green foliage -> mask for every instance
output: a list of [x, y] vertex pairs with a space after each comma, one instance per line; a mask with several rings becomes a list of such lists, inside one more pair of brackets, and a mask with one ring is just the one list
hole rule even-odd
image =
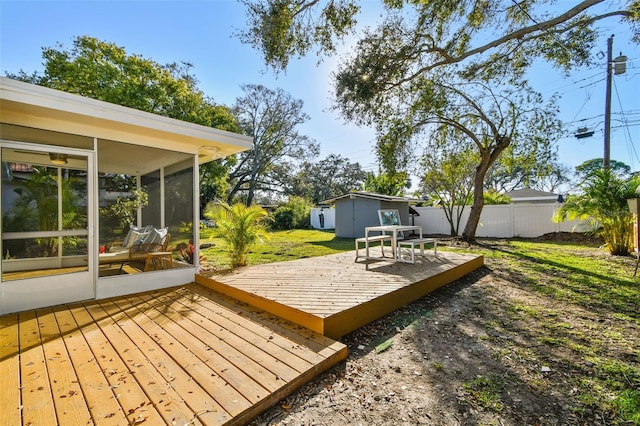
[[493, 189], [501, 192], [505, 192], [524, 187], [546, 191], [553, 192], [561, 185], [570, 182], [571, 171], [568, 167], [559, 163], [556, 151], [551, 144], [540, 144], [533, 149], [526, 144], [513, 144], [506, 148], [497, 161], [489, 168], [485, 180], [485, 188]]
[[227, 199], [229, 192], [229, 174], [231, 170], [237, 163], [237, 156], [231, 156], [229, 157], [208, 162], [200, 165], [199, 169], [200, 187], [200, 205], [205, 206], [211, 202], [218, 199]]
[[267, 236], [264, 220], [268, 213], [262, 208], [258, 206], [247, 206], [241, 203], [230, 206], [225, 203], [219, 203], [217, 204], [209, 204], [205, 211], [205, 216], [210, 219], [215, 221], [216, 226], [212, 231], [212, 236], [220, 238], [227, 244], [228, 253], [232, 267], [245, 266], [247, 263], [247, 256], [252, 246], [262, 238]]
[[[588, 160], [575, 167], [576, 180], [580, 183], [582, 183], [595, 173], [599, 172], [603, 167], [603, 158], [596, 158], [594, 159]], [[627, 178], [631, 176], [631, 167], [621, 161], [611, 160], [609, 169], [616, 176], [623, 179]]]
[[[625, 389], [617, 395], [612, 403], [615, 408], [615, 410], [619, 412], [621, 417], [628, 420], [626, 421], [630, 424], [640, 424], [640, 391], [638, 390]], [[640, 384], [640, 378], [636, 377], [635, 382]]]
[[[375, 80], [390, 82], [400, 71], [413, 66], [419, 70], [410, 70], [413, 76], [431, 72], [439, 72], [444, 66], [459, 65], [461, 75], [468, 79], [490, 78], [507, 73], [522, 76], [536, 58], [541, 58], [564, 70], [589, 63], [597, 34], [595, 26], [601, 20], [608, 17], [626, 17], [635, 32], [634, 39], [640, 39], [640, 29], [637, 24], [640, 19], [638, 1], [630, 1], [626, 9], [616, 10], [612, 8], [603, 13], [596, 2], [582, 2], [557, 8], [556, 14], [550, 14], [547, 2], [539, 0], [526, 0], [515, 3], [508, 1], [418, 1], [382, 0], [387, 9], [387, 15], [381, 17], [379, 26], [364, 34], [360, 40], [371, 39], [371, 46], [379, 46], [380, 62], [371, 61], [363, 71], [376, 70], [371, 75]], [[290, 58], [307, 54], [317, 47], [318, 54], [332, 54], [336, 40], [341, 40], [350, 33], [354, 26], [359, 8], [356, 1], [300, 2], [289, 0], [243, 0], [247, 15], [247, 29], [239, 33], [240, 39], [260, 51], [266, 64], [277, 70], [285, 70]]]
[[273, 219], [272, 228], [281, 230], [294, 228], [294, 211], [292, 207], [284, 205], [277, 208], [273, 213]]
[[319, 11], [317, 6], [318, 2], [293, 2], [285, 0], [272, 0], [260, 1], [242, 0], [247, 12], [247, 29], [238, 33], [240, 39], [261, 52], [267, 65], [278, 71], [286, 69], [290, 57], [297, 56], [302, 56], [309, 52], [314, 45], [318, 46], [321, 53], [332, 53], [335, 49], [335, 39], [340, 39], [350, 32], [355, 25], [355, 16], [360, 9], [354, 1], [339, 0], [327, 2]]
[[[86, 227], [87, 215], [86, 207], [80, 205], [80, 197], [76, 190], [86, 193], [86, 182], [83, 189], [83, 180], [74, 177], [72, 171], [67, 171], [59, 181], [58, 176], [58, 169], [51, 167], [33, 166], [28, 178], [20, 185], [13, 189], [19, 196], [3, 218], [2, 224], [4, 232], [37, 231], [52, 231]], [[38, 248], [34, 247], [28, 257], [52, 256], [57, 250], [57, 238], [39, 238], [37, 242]], [[17, 256], [22, 255], [19, 241], [8, 241], [5, 248]], [[61, 205], [62, 211], [61, 224], [63, 228], [59, 229], [58, 217], [58, 192], [59, 188], [62, 198]], [[78, 242], [72, 238], [65, 238], [63, 242], [66, 247], [71, 247]]]
[[148, 205], [148, 193], [143, 189], [132, 189], [129, 197], [119, 197], [112, 203], [111, 203], [106, 207], [102, 207], [99, 209], [101, 217], [115, 219], [118, 223], [118, 227], [123, 228], [128, 228], [136, 223], [137, 213], [138, 209]]
[[494, 190], [486, 190], [483, 195], [485, 205], [502, 205], [511, 203], [511, 199], [507, 195], [498, 192]]
[[466, 206], [471, 204], [474, 184], [475, 169], [480, 157], [466, 136], [452, 127], [441, 127], [435, 136], [436, 138], [425, 150], [420, 164], [423, 175], [420, 184], [420, 188], [423, 198], [428, 198], [436, 201], [443, 210], [450, 226], [450, 235], [457, 236], [462, 215]]
[[485, 376], [479, 376], [473, 380], [463, 384], [464, 389], [484, 408], [499, 412], [504, 408], [504, 404], [501, 401], [500, 393], [501, 389], [501, 378], [494, 376], [487, 377]]
[[635, 196], [635, 190], [640, 182], [640, 176], [625, 181], [609, 169], [592, 171], [581, 185], [582, 194], [569, 196], [564, 205], [554, 214], [554, 220], [559, 222], [567, 219], [572, 220], [577, 218], [588, 220], [593, 226], [598, 228], [598, 232], [603, 238], [611, 254], [627, 256], [632, 245], [633, 217], [628, 208], [627, 199]]
[[36, 73], [29, 75], [24, 72], [10, 77], [68, 92], [190, 122], [231, 131], [237, 131], [237, 123], [228, 108], [217, 105], [207, 98], [197, 87], [197, 79], [190, 72], [192, 65], [188, 63], [173, 63], [162, 65], [154, 61], [135, 54], [128, 54], [123, 47], [87, 36], [79, 36], [74, 39], [72, 48], [66, 50], [60, 43], [56, 48], [48, 47], [43, 49], [44, 71], [42, 75]]
[[31, 231], [36, 230], [47, 231], [56, 230], [58, 222], [58, 193], [57, 170], [53, 168], [34, 166], [32, 172], [22, 186], [13, 189], [19, 196], [7, 217], [3, 221], [3, 230], [8, 231]]
[[376, 175], [372, 172], [367, 174], [367, 176], [364, 186], [365, 191], [381, 194], [395, 196], [402, 196], [405, 190], [412, 186], [407, 173], [403, 172], [393, 173], [384, 173], [382, 172]]
[[362, 168], [359, 163], [352, 163], [346, 158], [339, 155], [331, 154], [324, 159], [316, 163], [305, 161], [302, 165], [300, 171], [293, 176], [287, 186], [286, 192], [290, 195], [300, 196], [309, 199], [315, 204], [317, 204], [324, 200], [340, 196], [349, 192], [362, 189], [366, 178], [367, 174]]
[[273, 214], [273, 229], [306, 229], [310, 227], [310, 209], [314, 205], [301, 197], [290, 197], [287, 203], [277, 208]]

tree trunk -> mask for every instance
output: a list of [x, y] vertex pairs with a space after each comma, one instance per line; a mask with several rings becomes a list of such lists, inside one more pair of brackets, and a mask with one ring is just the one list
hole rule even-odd
[[484, 180], [488, 167], [483, 170], [482, 163], [477, 169], [474, 181], [474, 199], [466, 225], [462, 236], [465, 241], [472, 243], [476, 242], [476, 230], [479, 223], [483, 207], [484, 207], [484, 196], [483, 192], [484, 186]]
[[491, 149], [480, 149], [481, 159], [480, 163], [476, 169], [476, 173], [474, 179], [474, 193], [473, 204], [471, 208], [469, 217], [462, 236], [463, 240], [472, 243], [476, 243], [476, 232], [484, 205], [484, 180], [489, 169], [499, 157], [504, 150], [509, 146], [511, 141], [510, 137], [497, 135], [495, 139], [495, 146]]

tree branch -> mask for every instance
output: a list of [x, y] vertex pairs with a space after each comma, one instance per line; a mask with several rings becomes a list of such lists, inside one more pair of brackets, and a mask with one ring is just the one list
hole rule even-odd
[[440, 66], [453, 64], [461, 62], [475, 55], [480, 54], [514, 40], [520, 40], [520, 44], [534, 40], [552, 33], [558, 34], [563, 33], [579, 25], [582, 25], [615, 16], [620, 16], [627, 17], [631, 16], [631, 12], [627, 10], [620, 10], [594, 16], [584, 20], [577, 21], [563, 28], [556, 28], [561, 24], [575, 17], [580, 13], [597, 4], [604, 0], [586, 0], [560, 15], [555, 18], [520, 29], [483, 45], [467, 51], [457, 56], [452, 56], [443, 48], [435, 46], [431, 46], [419, 52], [423, 54], [435, 54], [441, 57], [442, 59], [420, 68], [415, 72], [392, 85], [394, 87], [407, 82], [419, 75], [430, 71]]

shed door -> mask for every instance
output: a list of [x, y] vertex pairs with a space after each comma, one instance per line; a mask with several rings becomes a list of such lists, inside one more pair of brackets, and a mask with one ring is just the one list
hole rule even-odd
[[5, 313], [94, 298], [95, 294], [95, 260], [88, 254], [94, 252], [94, 238], [92, 234], [94, 213], [92, 188], [94, 188], [93, 153], [89, 151], [31, 144], [3, 141], [1, 150], [2, 168], [2, 272], [0, 313]]

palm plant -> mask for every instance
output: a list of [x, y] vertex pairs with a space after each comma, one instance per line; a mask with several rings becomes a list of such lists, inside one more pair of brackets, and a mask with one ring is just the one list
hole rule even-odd
[[589, 175], [581, 186], [582, 194], [569, 196], [566, 202], [556, 213], [554, 217], [554, 221], [572, 220], [577, 218], [589, 221], [603, 238], [609, 251], [613, 255], [628, 255], [632, 245], [633, 217], [628, 209], [627, 198], [631, 198], [639, 182], [637, 177], [626, 181], [608, 169], [603, 169], [595, 171]]
[[256, 205], [248, 206], [241, 203], [230, 206], [225, 203], [222, 202], [214, 204], [209, 204], [205, 210], [204, 216], [216, 222], [216, 226], [213, 230], [212, 235], [223, 239], [227, 244], [232, 267], [245, 266], [247, 263], [247, 256], [252, 245], [267, 235], [265, 220], [267, 213], [264, 209]]

